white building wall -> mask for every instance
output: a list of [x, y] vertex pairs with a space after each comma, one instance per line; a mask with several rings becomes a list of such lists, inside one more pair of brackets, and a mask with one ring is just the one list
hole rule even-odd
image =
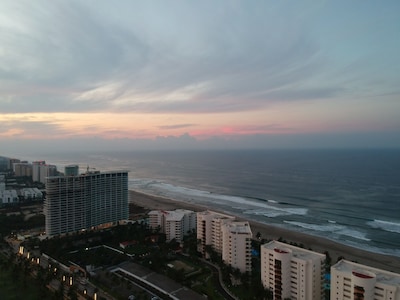
[[359, 298], [359, 299], [372, 300], [400, 300], [400, 274], [394, 273], [344, 260], [342, 260], [331, 267], [331, 294], [330, 296], [332, 300], [350, 299], [351, 300]]
[[160, 226], [160, 231], [166, 234], [167, 242], [175, 238], [178, 242], [182, 242], [184, 236], [193, 229], [196, 229], [196, 213], [190, 210], [176, 209], [178, 210], [170, 211], [156, 210], [149, 212], [149, 226], [154, 229]]
[[228, 222], [222, 226], [222, 260], [233, 268], [237, 268], [243, 273], [251, 271], [251, 243], [252, 233], [248, 222]]
[[16, 190], [2, 190], [4, 191], [0, 191], [0, 199], [3, 205], [4, 204], [14, 204], [18, 203], [19, 200], [18, 197]]
[[211, 211], [205, 211], [197, 213], [197, 238], [200, 242], [198, 245], [198, 251], [205, 255], [206, 255], [205, 250], [206, 246], [209, 245], [218, 253], [222, 254], [222, 225], [227, 222], [234, 220], [235, 217]]
[[154, 230], [160, 227], [160, 232], [161, 232], [165, 233], [164, 216], [165, 212], [163, 211], [157, 210], [153, 210], [148, 213], [149, 219], [149, 227]]
[[325, 255], [276, 241], [261, 245], [261, 280], [264, 287], [273, 291], [275, 295], [280, 295], [282, 299], [286, 298], [310, 300], [316, 300], [323, 299], [322, 281], [323, 279], [323, 264], [326, 258]]

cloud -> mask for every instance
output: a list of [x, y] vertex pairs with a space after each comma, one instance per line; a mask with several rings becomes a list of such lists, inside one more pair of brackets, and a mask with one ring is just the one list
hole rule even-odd
[[158, 127], [161, 129], [178, 129], [191, 127], [196, 125], [194, 124], [173, 124], [171, 125], [163, 125]]
[[[210, 13], [207, 5], [185, 5], [174, 10], [166, 8], [163, 16], [151, 5], [127, 6], [133, 21], [125, 20], [119, 21], [102, 12], [111, 8], [110, 15], [116, 14], [115, 7], [102, 6], [94, 7], [74, 1], [64, 3], [49, 2], [44, 6], [29, 2], [19, 2], [8, 7], [9, 13], [22, 23], [17, 27], [6, 27], [6, 33], [0, 41], [11, 51], [1, 62], [0, 76], [6, 83], [0, 92], [13, 101], [0, 100], [4, 112], [124, 111], [147, 112], [222, 112], [257, 109], [275, 101], [274, 95], [276, 90], [285, 90], [287, 86], [300, 84], [305, 77], [314, 76], [323, 63], [316, 56], [318, 46], [307, 33], [307, 21], [297, 18], [289, 19], [294, 13], [290, 12], [285, 24], [272, 14], [277, 8], [272, 6], [262, 14], [256, 11], [263, 7], [218, 6], [215, 13]], [[210, 24], [205, 26], [203, 18], [193, 13], [198, 9], [208, 16]], [[151, 21], [140, 19], [140, 13], [150, 14]], [[178, 18], [184, 18], [188, 23], [184, 28]], [[279, 101], [286, 100], [282, 91]]]
[[64, 136], [68, 133], [63, 130], [61, 126], [51, 121], [38, 121], [33, 118], [29, 120], [16, 120], [0, 121], [0, 138], [37, 138], [41, 138], [45, 136], [52, 138], [59, 138], [60, 136]]
[[[41, 133], [51, 136], [78, 137], [131, 138], [150, 146], [154, 141], [145, 138], [160, 136], [159, 143], [194, 143], [188, 136], [180, 137], [184, 132], [204, 138], [219, 134], [229, 137], [250, 135], [257, 136], [267, 133], [286, 133], [297, 131], [322, 132], [334, 127], [344, 130], [364, 127], [373, 128], [399, 128], [395, 112], [400, 109], [398, 100], [400, 71], [397, 64], [400, 42], [395, 38], [399, 30], [398, 4], [379, 5], [368, 3], [359, 10], [351, 9], [351, 3], [343, 9], [344, 2], [314, 2], [256, 1], [250, 4], [245, 1], [209, 1], [193, 2], [171, 1], [167, 3], [160, 1], [83, 2], [75, 0], [60, 2], [42, 0], [36, 1], [0, 1], [0, 119], [13, 114], [21, 120], [1, 124], [1, 137], [36, 137]], [[41, 115], [40, 120], [24, 119], [25, 113]], [[176, 142], [170, 134], [180, 138]]]

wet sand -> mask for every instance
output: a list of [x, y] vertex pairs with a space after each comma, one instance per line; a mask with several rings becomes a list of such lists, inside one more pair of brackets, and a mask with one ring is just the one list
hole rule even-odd
[[[374, 253], [360, 249], [341, 244], [326, 238], [319, 237], [285, 229], [241, 218], [236, 219], [249, 221], [254, 239], [258, 231], [261, 235], [261, 239], [270, 240], [282, 238], [288, 243], [302, 244], [306, 248], [321, 253], [327, 251], [332, 259], [332, 265], [341, 257], [345, 259], [369, 266], [393, 272], [400, 273], [400, 258], [398, 257]], [[129, 191], [130, 203], [142, 207], [145, 211], [154, 210], [163, 210], [186, 209], [197, 212], [206, 210], [219, 211], [210, 207], [177, 201], [170, 199], [146, 194], [135, 191]]]

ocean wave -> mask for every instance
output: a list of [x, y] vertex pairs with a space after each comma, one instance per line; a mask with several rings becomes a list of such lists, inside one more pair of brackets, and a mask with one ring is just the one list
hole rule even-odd
[[348, 236], [357, 239], [365, 241], [371, 241], [370, 239], [366, 237], [366, 233], [361, 232], [336, 223], [331, 223], [322, 225], [318, 224], [305, 223], [294, 221], [286, 221], [285, 219], [284, 223], [290, 224], [290, 225], [318, 232], [330, 233], [343, 236]]
[[236, 196], [226, 195], [186, 187], [178, 186], [163, 182], [150, 179], [136, 179], [131, 181], [132, 186], [147, 191], [156, 192], [156, 194], [173, 198], [177, 200], [186, 201], [191, 201], [195, 200], [197, 204], [201, 201], [209, 203], [211, 201], [216, 204], [221, 205], [228, 205], [231, 207], [235, 206], [245, 211], [246, 214], [257, 214], [272, 217], [286, 215], [306, 215], [308, 212], [308, 208], [287, 207], [280, 205], [276, 200], [257, 200], [253, 198], [248, 198]]
[[373, 228], [380, 229], [382, 229], [386, 231], [396, 233], [400, 233], [400, 224], [399, 222], [387, 221], [375, 219], [375, 220], [366, 223]]
[[243, 214], [251, 215], [264, 216], [269, 218], [273, 218], [281, 216], [294, 215], [306, 215], [307, 213], [307, 209], [293, 208], [280, 209], [274, 208], [270, 208], [268, 209], [257, 209], [247, 210], [243, 211]]

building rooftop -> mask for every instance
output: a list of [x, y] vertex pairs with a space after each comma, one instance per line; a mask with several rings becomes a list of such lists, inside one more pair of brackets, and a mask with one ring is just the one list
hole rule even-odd
[[165, 218], [166, 221], [180, 221], [184, 218], [185, 214], [184, 212], [172, 211], [168, 211], [168, 213]]
[[229, 222], [231, 223], [227, 223], [225, 226], [229, 228], [229, 231], [233, 233], [244, 234], [252, 234], [252, 232], [250, 226], [248, 222]]
[[327, 257], [323, 254], [309, 250], [305, 249], [295, 246], [277, 241], [272, 241], [268, 243], [261, 246], [262, 247], [268, 249], [273, 250], [280, 253], [286, 253], [291, 252], [293, 257], [298, 258], [303, 260], [314, 259], [317, 257], [322, 258], [323, 258]]
[[214, 218], [225, 218], [234, 219], [235, 217], [233, 216], [221, 213], [209, 210], [205, 210], [207, 211], [198, 212], [198, 214], [203, 215], [211, 215], [216, 217]]
[[375, 268], [360, 264], [345, 260], [340, 260], [340, 261], [331, 267], [331, 268], [341, 272], [351, 273], [359, 277], [362, 276], [371, 276], [371, 273], [376, 276], [376, 281], [383, 284], [396, 285], [400, 288], [400, 274], [395, 273], [380, 269]]

